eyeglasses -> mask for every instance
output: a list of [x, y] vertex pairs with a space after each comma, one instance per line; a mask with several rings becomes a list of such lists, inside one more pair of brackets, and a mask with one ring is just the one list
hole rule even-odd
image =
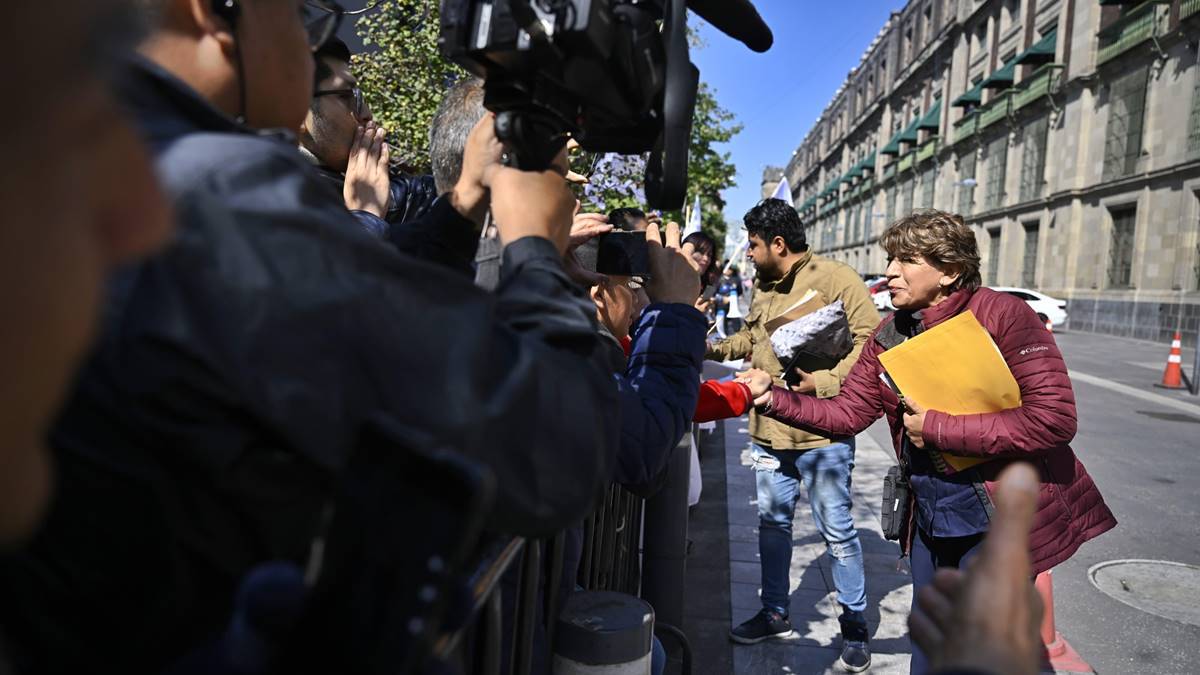
[[365, 109], [365, 105], [363, 95], [361, 89], [357, 86], [344, 89], [315, 91], [312, 97], [317, 98], [325, 96], [337, 96], [344, 99], [348, 98], [352, 98], [352, 110], [356, 116], [362, 117]]
[[321, 48], [337, 30], [345, 13], [344, 8], [332, 0], [305, 0], [302, 12], [302, 17], [308, 37], [308, 44], [314, 53]]

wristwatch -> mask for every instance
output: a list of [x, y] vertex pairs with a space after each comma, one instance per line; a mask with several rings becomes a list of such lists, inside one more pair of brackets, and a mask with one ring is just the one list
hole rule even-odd
[[758, 414], [769, 414], [773, 408], [773, 394], [772, 398], [765, 403], [761, 405], [755, 406], [755, 409]]

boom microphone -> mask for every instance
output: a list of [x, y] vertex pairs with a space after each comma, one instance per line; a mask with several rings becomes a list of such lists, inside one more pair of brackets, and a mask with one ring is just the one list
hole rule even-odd
[[769, 50], [773, 43], [773, 34], [750, 0], [687, 0], [687, 6], [693, 11], [723, 33], [740, 41], [753, 51], [761, 53]]

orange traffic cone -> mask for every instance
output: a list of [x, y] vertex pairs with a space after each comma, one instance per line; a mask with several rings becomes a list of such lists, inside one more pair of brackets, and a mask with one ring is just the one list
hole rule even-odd
[[1040, 634], [1048, 656], [1051, 669], [1057, 673], [1094, 673], [1093, 669], [1062, 636], [1056, 629], [1055, 625], [1052, 580], [1052, 570], [1038, 574], [1035, 580], [1035, 587], [1042, 601], [1044, 610]]
[[1166, 368], [1163, 375], [1162, 383], [1156, 386], [1169, 389], [1184, 389], [1181, 364], [1182, 360], [1181, 351], [1181, 333], [1176, 331], [1173, 338]]

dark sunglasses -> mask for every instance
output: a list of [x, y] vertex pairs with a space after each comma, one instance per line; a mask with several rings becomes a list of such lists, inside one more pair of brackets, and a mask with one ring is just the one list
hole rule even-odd
[[323, 90], [314, 92], [313, 97], [317, 98], [325, 96], [338, 96], [339, 98], [348, 99], [352, 98], [352, 110], [356, 116], [362, 117], [365, 106], [362, 92], [360, 88], [356, 86], [347, 89]]
[[346, 12], [342, 6], [331, 0], [306, 0], [302, 10], [303, 20], [308, 37], [308, 44], [313, 52], [319, 50], [336, 32]]

